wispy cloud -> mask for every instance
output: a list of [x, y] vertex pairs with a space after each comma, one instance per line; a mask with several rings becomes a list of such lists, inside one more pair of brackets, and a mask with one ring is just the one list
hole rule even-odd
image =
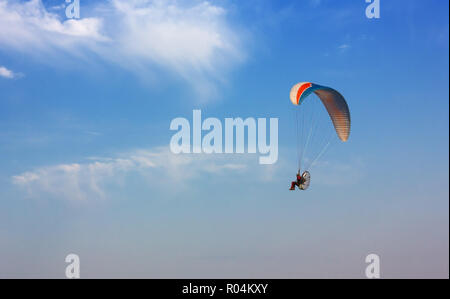
[[23, 2], [4, 0], [0, 0], [0, 45], [4, 47], [22, 51], [31, 54], [43, 51], [76, 51], [75, 45], [92, 40], [103, 41], [107, 39], [100, 32], [102, 20], [98, 18], [88, 18], [77, 20], [73, 19], [62, 21], [58, 15], [48, 12], [40, 0], [34, 0]]
[[20, 74], [15, 73], [12, 71], [3, 66], [0, 66], [0, 77], [6, 78], [8, 79], [12, 79], [18, 76]]
[[[138, 179], [144, 188], [157, 192], [178, 194], [192, 189], [192, 184], [213, 184], [217, 183], [222, 184], [224, 180], [241, 185], [245, 182], [250, 184], [275, 183], [285, 179], [287, 187], [295, 176], [294, 165], [290, 164], [285, 160], [279, 160], [275, 165], [258, 165], [255, 155], [248, 154], [172, 154], [168, 147], [155, 147], [150, 149], [139, 149], [116, 155], [112, 157], [89, 157], [83, 162], [69, 163], [40, 167], [11, 177], [12, 183], [27, 193], [29, 198], [52, 198], [64, 200], [85, 200], [106, 199], [115, 193], [114, 187], [125, 190]], [[350, 185], [358, 183], [365, 175], [365, 166], [361, 159], [344, 162], [324, 161], [317, 163], [311, 171], [313, 175], [313, 185], [318, 187], [325, 185]]]
[[137, 150], [112, 158], [90, 157], [87, 162], [63, 164], [42, 167], [16, 175], [11, 178], [13, 183], [27, 191], [29, 197], [49, 196], [62, 199], [75, 200], [100, 199], [107, 198], [106, 185], [121, 182], [128, 174], [137, 173], [147, 181], [149, 185], [155, 188], [163, 186], [170, 189], [174, 182], [177, 182], [177, 189], [202, 175], [215, 176], [244, 173], [248, 171], [249, 157], [244, 157], [245, 162], [238, 158], [231, 159], [229, 155], [212, 155], [208, 154], [190, 155], [173, 155], [167, 147], [160, 147], [149, 150]]
[[348, 44], [341, 44], [343, 45], [339, 45], [338, 48], [339, 50], [343, 52], [351, 48], [352, 47]]
[[224, 80], [224, 71], [244, 58], [241, 41], [238, 33], [227, 19], [227, 12], [225, 8], [207, 1], [195, 1], [191, 2], [179, 0], [162, 1], [156, 0], [113, 0], [103, 4], [90, 4], [88, 13], [90, 17], [79, 19], [63, 19], [57, 14], [47, 10], [40, 0], [21, 2], [6, 0], [0, 0], [0, 46], [34, 55], [50, 52], [54, 54], [62, 53], [77, 56], [93, 54], [106, 60], [138, 73], [165, 71], [176, 74], [190, 83], [200, 94], [209, 95], [216, 84]]
[[12, 177], [13, 183], [19, 186], [26, 188], [30, 197], [36, 196], [38, 197], [45, 194], [64, 199], [83, 200], [91, 197], [102, 198], [106, 195], [101, 185], [104, 181], [128, 170], [133, 166], [132, 161], [119, 159], [113, 161], [105, 162], [96, 161], [88, 164], [64, 164], [40, 168], [36, 170], [23, 173]]

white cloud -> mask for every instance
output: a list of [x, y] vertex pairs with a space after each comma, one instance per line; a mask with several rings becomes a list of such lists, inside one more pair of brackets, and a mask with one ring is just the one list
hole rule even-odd
[[[27, 192], [28, 196], [32, 198], [54, 198], [64, 200], [85, 200], [106, 199], [120, 190], [128, 192], [138, 180], [142, 188], [147, 188], [153, 193], [160, 192], [176, 196], [192, 190], [192, 186], [205, 183], [212, 184], [226, 182], [236, 184], [261, 184], [272, 183], [277, 184], [284, 180], [287, 187], [295, 176], [295, 165], [281, 159], [274, 165], [259, 165], [256, 155], [246, 154], [172, 154], [168, 147], [154, 147], [156, 148], [135, 150], [112, 157], [89, 157], [85, 162], [71, 163], [40, 167], [11, 177], [12, 183]], [[361, 158], [345, 162], [318, 162], [311, 170], [314, 186], [336, 186], [357, 184], [365, 175], [365, 167]]]
[[202, 94], [209, 95], [216, 83], [223, 81], [224, 71], [243, 59], [243, 55], [239, 36], [227, 20], [225, 8], [206, 1], [160, 0], [113, 0], [106, 3], [82, 7], [84, 14], [91, 14], [88, 18], [65, 20], [55, 13], [49, 12], [39, 0], [20, 2], [9, 0], [0, 0], [0, 46], [25, 52], [32, 55], [39, 55], [50, 51], [54, 54], [70, 54], [76, 56], [92, 54], [138, 73], [157, 72], [163, 70], [174, 73], [190, 83]]
[[57, 5], [52, 6], [48, 9], [53, 10], [61, 10], [65, 8], [66, 7], [65, 3], [61, 3], [63, 4]]
[[348, 44], [343, 44], [339, 46], [338, 45], [338, 49], [342, 51], [342, 52], [348, 50], [351, 46]]
[[72, 46], [91, 40], [101, 41], [107, 39], [100, 34], [100, 30], [102, 21], [96, 18], [89, 18], [77, 20], [69, 20], [61, 21], [58, 15], [48, 12], [40, 0], [34, 0], [23, 2], [0, 0], [0, 46], [35, 54], [38, 51], [63, 50], [67, 51], [76, 50]]
[[88, 158], [89, 162], [83, 163], [75, 163], [41, 167], [32, 171], [28, 171], [12, 177], [12, 182], [16, 185], [27, 190], [30, 197], [49, 196], [63, 199], [76, 200], [106, 198], [106, 184], [119, 183], [125, 176], [135, 172], [147, 180], [150, 185], [155, 188], [171, 184], [176, 181], [179, 188], [202, 175], [212, 175], [219, 176], [231, 173], [241, 173], [247, 171], [248, 158], [244, 158], [247, 163], [239, 163], [239, 158], [234, 159], [232, 163], [228, 155], [193, 154], [189, 155], [176, 155], [171, 153], [168, 148], [159, 147], [151, 150], [138, 150], [112, 158], [102, 158], [96, 157]]
[[6, 68], [7, 67], [0, 66], [0, 77], [9, 78], [7, 79], [12, 79], [17, 75], [14, 72]]

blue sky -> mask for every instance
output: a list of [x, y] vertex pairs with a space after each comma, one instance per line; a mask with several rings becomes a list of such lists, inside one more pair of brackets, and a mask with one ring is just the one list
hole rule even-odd
[[[60, 6], [65, 1], [0, 1], [0, 231], [0, 277], [64, 277], [64, 257], [71, 252], [80, 254], [82, 277], [272, 277], [295, 278], [318, 277], [364, 277], [365, 255], [376, 253], [381, 257], [382, 277], [448, 277], [449, 117], [449, 37], [448, 1], [381, 1], [381, 19], [367, 19], [365, 1], [173, 1], [81, 1], [81, 20], [67, 20]], [[334, 147], [312, 172], [312, 187], [306, 192], [291, 192], [287, 190], [296, 170], [296, 156], [289, 88], [303, 80], [334, 87], [346, 97], [352, 114], [352, 131], [349, 142]], [[174, 155], [168, 152], [171, 119], [178, 117], [192, 118], [192, 109], [201, 109], [204, 117], [279, 117], [279, 159], [275, 165], [258, 165], [256, 155]]]

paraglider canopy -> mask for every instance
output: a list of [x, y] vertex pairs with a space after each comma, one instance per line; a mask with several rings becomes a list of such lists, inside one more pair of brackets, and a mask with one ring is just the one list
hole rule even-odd
[[319, 85], [309, 82], [302, 82], [293, 86], [290, 93], [290, 100], [295, 105], [301, 105], [304, 100], [313, 92], [319, 97], [326, 109], [332, 121], [337, 134], [340, 140], [344, 142], [348, 140], [350, 132], [350, 124], [351, 124], [349, 108], [343, 96], [337, 91], [331, 88]]

